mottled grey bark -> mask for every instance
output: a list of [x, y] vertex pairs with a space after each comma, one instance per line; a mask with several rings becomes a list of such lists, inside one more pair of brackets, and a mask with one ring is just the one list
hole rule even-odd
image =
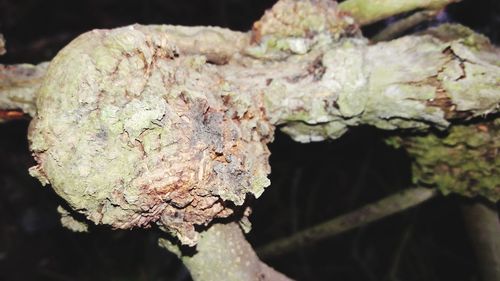
[[194, 281], [213, 281], [217, 280], [234, 281], [281, 281], [292, 280], [271, 268], [259, 260], [252, 247], [246, 240], [239, 226], [235, 223], [228, 224], [215, 224], [206, 231], [202, 233], [196, 249], [196, 253], [189, 255], [182, 254], [178, 247], [167, 240], [163, 239], [158, 240], [161, 246], [178, 255], [189, 270]]

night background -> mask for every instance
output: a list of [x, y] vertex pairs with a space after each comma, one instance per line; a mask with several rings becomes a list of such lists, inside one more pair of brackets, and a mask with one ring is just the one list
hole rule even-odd
[[[35, 163], [29, 152], [26, 135], [28, 119], [0, 124], [0, 281], [40, 281], [129, 280], [186, 281], [191, 280], [187, 271], [176, 257], [157, 246], [157, 238], [162, 234], [156, 229], [126, 231], [115, 231], [103, 226], [92, 226], [90, 233], [75, 233], [61, 227], [56, 207], [64, 202], [48, 187], [44, 187], [26, 171]], [[272, 184], [254, 205], [252, 217], [253, 231], [246, 237], [255, 248], [282, 237], [350, 211], [411, 186], [410, 160], [403, 150], [395, 150], [385, 145], [383, 139], [390, 133], [367, 128], [355, 128], [338, 140], [307, 144], [296, 143], [279, 132], [271, 146]], [[391, 281], [480, 280], [477, 264], [463, 221], [460, 205], [468, 200], [455, 196], [441, 196], [415, 208], [276, 258], [264, 260], [271, 266], [297, 280]], [[81, 33], [96, 28], [110, 28], [133, 24], [216, 25], [246, 32], [276, 0], [189, 0], [179, 1], [157, 0], [135, 1], [113, 0], [67, 1], [43, 0], [0, 0], [0, 31], [7, 40], [7, 54], [0, 57], [0, 63], [36, 63], [51, 60], [60, 49]], [[440, 17], [441, 21], [459, 22], [487, 36], [498, 46], [500, 39], [500, 0], [466, 0], [450, 6]], [[369, 37], [385, 26], [386, 21], [366, 27], [364, 34]], [[426, 28], [428, 24], [416, 28]]]

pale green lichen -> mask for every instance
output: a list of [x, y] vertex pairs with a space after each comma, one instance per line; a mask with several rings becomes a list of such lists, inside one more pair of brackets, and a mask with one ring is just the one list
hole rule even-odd
[[[236, 206], [244, 204], [248, 194], [258, 197], [269, 184], [267, 177], [269, 171], [267, 142], [272, 138], [273, 128], [262, 116], [263, 112], [250, 100], [239, 99], [227, 100], [223, 98], [233, 86], [222, 82], [215, 66], [208, 63], [204, 55], [179, 55], [183, 52], [169, 39], [169, 35], [156, 26], [151, 28], [136, 25], [112, 30], [96, 30], [78, 37], [58, 54], [51, 63], [37, 100], [38, 111], [30, 127], [30, 145], [38, 164], [29, 171], [44, 184], [50, 183], [56, 192], [67, 201], [69, 205], [95, 223], [111, 225], [116, 228], [147, 227], [155, 223], [178, 238], [184, 244], [195, 245], [199, 236], [194, 226], [208, 224], [215, 218], [228, 217]], [[234, 115], [231, 108], [239, 108], [240, 114]]]
[[306, 53], [312, 49], [315, 45], [320, 45], [330, 41], [337, 41], [343, 37], [350, 37], [359, 35], [359, 31], [352, 18], [339, 12], [336, 1], [324, 0], [308, 1], [286, 0], [281, 0], [276, 3], [260, 20], [254, 23], [252, 31], [253, 44], [244, 50], [246, 54], [260, 59], [270, 59], [272, 60], [283, 59], [291, 55], [301, 55]]
[[[277, 124], [283, 124], [282, 130], [297, 140], [304, 142], [338, 137], [350, 126], [369, 124], [385, 130], [406, 129], [426, 129], [432, 126], [443, 130], [449, 126], [450, 120], [463, 115], [480, 116], [497, 112], [500, 104], [500, 67], [491, 61], [491, 55], [499, 51], [483, 41], [480, 50], [471, 50], [462, 43], [463, 38], [449, 40], [429, 35], [438, 32], [439, 28], [428, 34], [417, 36], [410, 36], [369, 46], [362, 39], [348, 38], [319, 47], [314, 47], [308, 54], [300, 56], [301, 60], [289, 58], [278, 67], [271, 64], [266, 66], [281, 74], [264, 89], [264, 96], [271, 121]], [[299, 74], [289, 75], [291, 71], [284, 67], [285, 63], [294, 67]], [[322, 69], [321, 75], [316, 75], [318, 69]]]
[[475, 125], [459, 125], [451, 127], [445, 136], [429, 135], [404, 138], [394, 138], [390, 141], [392, 145], [404, 147], [413, 159], [412, 169], [413, 173], [413, 181], [418, 184], [434, 185], [444, 194], [456, 193], [469, 197], [482, 196], [493, 202], [498, 202], [500, 198], [500, 159], [499, 155], [500, 147], [500, 119], [491, 122]]
[[460, 0], [403, 0], [405, 1], [397, 0], [347, 0], [339, 4], [339, 9], [344, 12], [350, 14], [360, 25], [365, 25], [388, 18], [395, 15], [419, 9], [439, 10], [444, 8], [447, 5]]
[[34, 116], [36, 111], [35, 101], [38, 88], [43, 80], [48, 64], [45, 62], [37, 65], [23, 64], [3, 66], [5, 65], [0, 65], [0, 110], [20, 110], [27, 114]]
[[[183, 244], [194, 245], [199, 237], [195, 225], [207, 225], [215, 218], [228, 217], [237, 206], [244, 204], [248, 194], [258, 197], [269, 184], [267, 177], [269, 171], [267, 142], [272, 141], [274, 125], [278, 125], [296, 140], [306, 142], [340, 137], [349, 127], [367, 124], [384, 129], [425, 129], [431, 126], [445, 129], [452, 118], [465, 114], [472, 116], [497, 112], [500, 99], [498, 84], [500, 69], [482, 52], [470, 52], [457, 40], [442, 40], [431, 35], [411, 36], [389, 42], [372, 45], [362, 38], [352, 37], [334, 39], [330, 34], [318, 32], [314, 37], [327, 39], [312, 45], [305, 53], [297, 42], [294, 50], [281, 60], [256, 59], [245, 55], [242, 43], [246, 35], [222, 30], [203, 30], [190, 36], [179, 35], [181, 28], [136, 26], [90, 32], [79, 37], [57, 55], [50, 66], [37, 100], [38, 112], [31, 125], [30, 132], [31, 147], [38, 164], [29, 171], [45, 184], [49, 183], [74, 208], [96, 223], [109, 224], [116, 228], [145, 227], [154, 223], [179, 238]], [[237, 48], [226, 48], [219, 52], [216, 45], [197, 46], [197, 34], [206, 40], [210, 38], [240, 38]], [[278, 27], [267, 35], [282, 34]]]

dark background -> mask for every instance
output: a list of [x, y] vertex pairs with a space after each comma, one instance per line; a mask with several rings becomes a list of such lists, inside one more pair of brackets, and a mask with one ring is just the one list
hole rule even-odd
[[[44, 188], [26, 172], [33, 163], [26, 140], [27, 120], [0, 124], [0, 280], [10, 281], [49, 280], [60, 281], [107, 280], [164, 280], [189, 281], [189, 274], [174, 256], [156, 246], [157, 230], [112, 231], [105, 227], [92, 227], [90, 234], [73, 233], [61, 227], [55, 207], [63, 202], [48, 188]], [[255, 247], [334, 217], [408, 187], [411, 181], [410, 161], [403, 151], [390, 149], [382, 142], [386, 133], [367, 128], [359, 128], [351, 131], [339, 140], [308, 144], [293, 143], [286, 135], [277, 134], [275, 142], [271, 145], [272, 185], [255, 204], [252, 220], [254, 227], [248, 238]], [[392, 280], [427, 280], [480, 280], [459, 208], [462, 198], [450, 196], [435, 199], [416, 208], [327, 240], [285, 256], [266, 261], [272, 266], [298, 280]], [[7, 55], [0, 57], [0, 63], [36, 63], [49, 60], [66, 44], [79, 34], [94, 28], [110, 28], [136, 23], [150, 24], [215, 25], [245, 31], [276, 1], [268, 0], [196, 0], [174, 1], [161, 0], [135, 1], [112, 0], [98, 1], [0, 0], [0, 31], [7, 39]], [[500, 0], [466, 0], [448, 8], [444, 21], [460, 22], [486, 35], [497, 44], [500, 38]], [[369, 37], [386, 23], [378, 23], [363, 30]]]

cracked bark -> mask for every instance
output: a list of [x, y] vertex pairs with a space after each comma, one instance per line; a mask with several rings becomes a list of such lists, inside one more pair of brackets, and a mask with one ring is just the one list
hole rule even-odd
[[[500, 101], [498, 49], [490, 45], [487, 39], [464, 27], [447, 25], [415, 35], [372, 45], [361, 36], [354, 20], [338, 9], [333, 2], [324, 0], [306, 1], [282, 0], [255, 25], [251, 33], [243, 33], [215, 27], [132, 26], [110, 30], [95, 30], [78, 37], [57, 55], [46, 70], [44, 65], [3, 67], [0, 95], [0, 110], [20, 110], [35, 116], [30, 126], [30, 145], [38, 164], [29, 171], [44, 184], [48, 184], [76, 210], [93, 222], [118, 228], [147, 227], [155, 224], [175, 237], [183, 244], [193, 246], [205, 239], [199, 229], [208, 226], [215, 218], [225, 218], [244, 206], [248, 195], [259, 196], [269, 184], [268, 142], [272, 141], [276, 125], [297, 141], [306, 142], [340, 137], [350, 127], [366, 124], [388, 130], [403, 129], [426, 130], [431, 127], [447, 129], [452, 121], [498, 113]], [[201, 264], [193, 263], [191, 271], [208, 270]], [[290, 8], [299, 14], [290, 14]]]

